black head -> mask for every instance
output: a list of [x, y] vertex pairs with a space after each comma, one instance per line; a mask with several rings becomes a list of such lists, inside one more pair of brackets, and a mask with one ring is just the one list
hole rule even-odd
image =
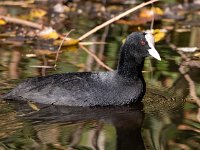
[[127, 37], [125, 42], [122, 46], [122, 50], [126, 56], [126, 58], [133, 58], [133, 56], [136, 60], [138, 58], [142, 58], [146, 57], [150, 55], [159, 60], [161, 60], [161, 59], [158, 53], [154, 47], [154, 39], [152, 35], [153, 34], [142, 32], [133, 32]]

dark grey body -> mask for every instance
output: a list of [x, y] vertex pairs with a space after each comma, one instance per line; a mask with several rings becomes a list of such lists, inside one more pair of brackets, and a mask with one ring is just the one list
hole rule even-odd
[[115, 70], [111, 72], [105, 72], [93, 73], [89, 72], [77, 73], [70, 73], [50, 75], [45, 77], [38, 77], [30, 79], [20, 84], [15, 88], [4, 96], [3, 99], [21, 100], [25, 101], [29, 100], [40, 103], [47, 104], [63, 105], [74, 106], [95, 106], [100, 105], [98, 106], [115, 105], [121, 105], [130, 104], [142, 99], [145, 92], [145, 83], [142, 77], [131, 78], [127, 77], [125, 78], [119, 75]]

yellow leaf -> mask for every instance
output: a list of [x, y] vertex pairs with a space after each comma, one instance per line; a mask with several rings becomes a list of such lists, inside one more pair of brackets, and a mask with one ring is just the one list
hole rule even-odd
[[165, 36], [167, 31], [163, 29], [154, 29], [156, 30], [151, 31], [153, 30], [149, 31], [146, 32], [154, 32], [151, 34], [153, 34], [155, 42], [158, 42], [162, 40], [162, 38], [163, 40]]
[[6, 21], [2, 19], [0, 19], [0, 25], [5, 25], [6, 23]]
[[144, 18], [152, 18], [153, 14], [153, 12], [149, 9], [146, 8], [142, 9], [141, 13], [140, 11], [139, 17]]
[[41, 35], [42, 38], [47, 39], [57, 39], [59, 36], [56, 31], [52, 31], [51, 33], [43, 35]]
[[78, 46], [76, 45], [70, 45], [66, 46], [66, 45], [62, 47], [61, 50], [64, 51], [76, 52], [78, 50]]
[[30, 12], [30, 17], [33, 18], [40, 18], [47, 14], [47, 12], [45, 10], [41, 9], [32, 9]]
[[161, 8], [157, 7], [154, 7], [150, 10], [153, 10], [154, 14], [159, 15], [163, 15], [164, 13], [164, 12]]
[[46, 28], [40, 32], [39, 32], [38, 36], [45, 39], [57, 39], [59, 36], [57, 32], [53, 29], [50, 27], [48, 28]]
[[139, 17], [144, 18], [152, 18], [153, 15], [163, 15], [164, 14], [163, 10], [162, 10], [158, 7], [154, 7], [150, 9], [144, 8], [142, 9], [139, 15]]
[[[66, 38], [63, 43], [62, 46], [69, 46], [78, 45], [79, 41], [77, 39], [67, 38]], [[58, 45], [57, 46], [61, 44], [62, 40], [56, 40], [55, 42], [54, 40], [54, 45]]]

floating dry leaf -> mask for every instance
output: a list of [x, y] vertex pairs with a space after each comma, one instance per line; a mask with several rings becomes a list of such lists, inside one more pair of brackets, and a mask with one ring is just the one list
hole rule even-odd
[[158, 42], [162, 40], [162, 38], [163, 40], [166, 35], [166, 33], [167, 31], [163, 29], [155, 29], [154, 31], [153, 29], [153, 33], [155, 40], [155, 42]]
[[153, 35], [156, 43], [157, 42], [158, 42], [162, 40], [162, 38], [163, 40], [166, 35], [167, 30], [163, 29], [156, 29], [154, 30], [147, 30], [147, 32], [151, 32]]
[[163, 15], [164, 13], [164, 12], [161, 8], [157, 7], [153, 7], [152, 10], [156, 15]]
[[36, 10], [36, 8], [31, 10], [29, 16], [30, 14], [30, 18], [40, 18], [47, 14], [47, 12], [45, 10], [37, 8]]
[[69, 46], [65, 46], [60, 49], [63, 51], [67, 51], [76, 52], [78, 50], [78, 46], [76, 45], [71, 45]]
[[[63, 42], [62, 46], [69, 46], [78, 45], [79, 44], [79, 40], [71, 38], [65, 38], [64, 42]], [[54, 40], [54, 45], [59, 46], [62, 41], [63, 40], [56, 40], [55, 42]]]
[[5, 25], [6, 23], [6, 21], [2, 19], [0, 19], [0, 25]]
[[163, 15], [164, 13], [162, 9], [158, 7], [154, 7], [150, 9], [146, 8], [143, 8], [140, 13], [139, 16], [139, 17], [144, 18], [152, 18], [153, 15]]
[[52, 27], [46, 27], [46, 28], [38, 33], [38, 36], [44, 39], [56, 39], [60, 36], [59, 35]]

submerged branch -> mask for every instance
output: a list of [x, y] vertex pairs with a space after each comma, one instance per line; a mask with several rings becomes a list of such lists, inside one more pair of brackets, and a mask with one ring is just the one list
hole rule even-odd
[[[191, 63], [191, 58], [189, 58], [186, 54], [185, 56], [184, 52], [177, 50], [177, 47], [173, 44], [169, 43], [169, 46], [174, 50], [181, 56], [182, 60], [182, 61], [179, 68], [179, 72], [183, 75], [185, 79], [188, 83], [189, 87], [189, 91], [190, 95], [194, 100], [197, 104], [199, 107], [200, 105], [200, 98], [198, 97], [195, 89], [196, 89], [194, 81], [192, 79], [186, 70], [187, 70], [186, 67], [185, 63], [186, 64], [187, 63]], [[199, 119], [200, 121], [200, 117], [199, 115]]]

